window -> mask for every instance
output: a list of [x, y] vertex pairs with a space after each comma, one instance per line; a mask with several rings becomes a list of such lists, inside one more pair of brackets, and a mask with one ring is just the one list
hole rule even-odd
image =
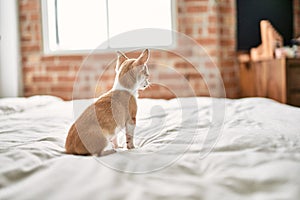
[[42, 0], [43, 26], [43, 40], [45, 53], [78, 52], [82, 52], [88, 50], [99, 49], [132, 48], [148, 46], [152, 47], [161, 46], [170, 46], [174, 45], [174, 34], [170, 31], [161, 31], [159, 35], [155, 35], [155, 29], [174, 30], [174, 11], [173, 6], [174, 1], [170, 0]]

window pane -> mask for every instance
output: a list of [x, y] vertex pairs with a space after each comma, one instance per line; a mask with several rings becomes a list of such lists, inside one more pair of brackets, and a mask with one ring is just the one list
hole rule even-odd
[[[151, 28], [155, 28], [172, 30], [172, 15], [171, 0], [108, 0], [109, 18], [109, 36], [110, 38], [119, 34], [137, 29]], [[122, 47], [129, 47], [152, 46], [167, 46], [172, 44], [172, 33], [168, 31], [164, 31], [158, 35], [149, 35], [149, 31], [142, 31], [137, 33], [127, 34], [122, 34], [122, 37], [113, 38], [110, 41], [110, 46], [115, 48]]]
[[[58, 28], [59, 42], [59, 49], [66, 50], [74, 50], [89, 49], [93, 49], [97, 47], [102, 43], [107, 41], [107, 25], [106, 4], [106, 0], [58, 0], [57, 3]], [[101, 47], [106, 48], [102, 45]]]
[[[55, 19], [55, 0], [47, 0], [47, 20], [48, 28], [47, 26], [48, 34], [48, 45], [50, 49], [51, 50], [55, 50], [57, 47], [56, 40], [56, 36]], [[45, 41], [46, 37], [45, 39], [44, 37], [44, 43]]]

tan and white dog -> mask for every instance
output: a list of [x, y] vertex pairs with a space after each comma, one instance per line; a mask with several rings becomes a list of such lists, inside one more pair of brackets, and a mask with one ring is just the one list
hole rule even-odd
[[65, 143], [66, 153], [82, 155], [104, 155], [106, 154], [104, 150], [108, 143], [112, 141], [114, 149], [118, 148], [118, 144], [117, 135], [121, 130], [125, 128], [126, 134], [126, 140], [127, 148], [130, 149], [134, 148], [133, 139], [136, 122], [137, 105], [136, 101], [138, 97], [138, 90], [145, 89], [149, 84], [149, 72], [146, 64], [149, 58], [149, 50], [145, 49], [137, 59], [130, 59], [124, 54], [120, 52], [117, 52], [118, 56], [116, 67], [116, 75], [114, 84], [112, 89], [103, 95], [94, 103], [87, 108], [75, 122], [70, 129]]

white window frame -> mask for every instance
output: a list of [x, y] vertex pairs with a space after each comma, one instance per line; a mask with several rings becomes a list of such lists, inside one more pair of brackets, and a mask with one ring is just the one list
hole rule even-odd
[[[107, 48], [99, 49], [80, 49], [76, 50], [56, 49], [52, 50], [50, 47], [49, 27], [48, 20], [48, 9], [47, 0], [41, 0], [42, 25], [42, 30], [43, 50], [45, 55], [68, 55], [73, 54], [87, 54], [91, 52], [91, 51], [95, 51], [100, 53], [103, 52], [114, 52], [117, 50], [128, 50], [140, 48], [144, 48], [142, 46], [140, 47], [127, 47], [123, 49], [121, 48], [115, 48], [108, 46]], [[154, 48], [172, 49], [176, 48], [177, 44], [177, 40], [176, 33], [178, 25], [177, 22], [177, 5], [176, 0], [171, 0], [171, 15], [172, 25], [171, 23], [172, 29], [172, 44], [167, 46], [150, 46]], [[108, 1], [110, 0], [105, 0]]]

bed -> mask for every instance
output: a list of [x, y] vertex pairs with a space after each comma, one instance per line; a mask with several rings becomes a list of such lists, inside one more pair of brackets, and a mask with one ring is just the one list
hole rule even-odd
[[64, 153], [64, 144], [68, 129], [74, 120], [94, 99], [71, 101], [64, 101], [54, 96], [34, 96], [29, 98], [5, 98], [0, 100], [0, 199], [147, 199], [231, 199], [261, 199], [265, 200], [284, 199], [300, 199], [300, 109], [286, 105], [264, 98], [222, 99], [203, 97], [180, 98], [168, 100], [140, 99], [138, 103], [137, 126], [135, 134], [135, 141], [136, 149], [128, 151], [122, 151], [102, 157], [68, 155]]

